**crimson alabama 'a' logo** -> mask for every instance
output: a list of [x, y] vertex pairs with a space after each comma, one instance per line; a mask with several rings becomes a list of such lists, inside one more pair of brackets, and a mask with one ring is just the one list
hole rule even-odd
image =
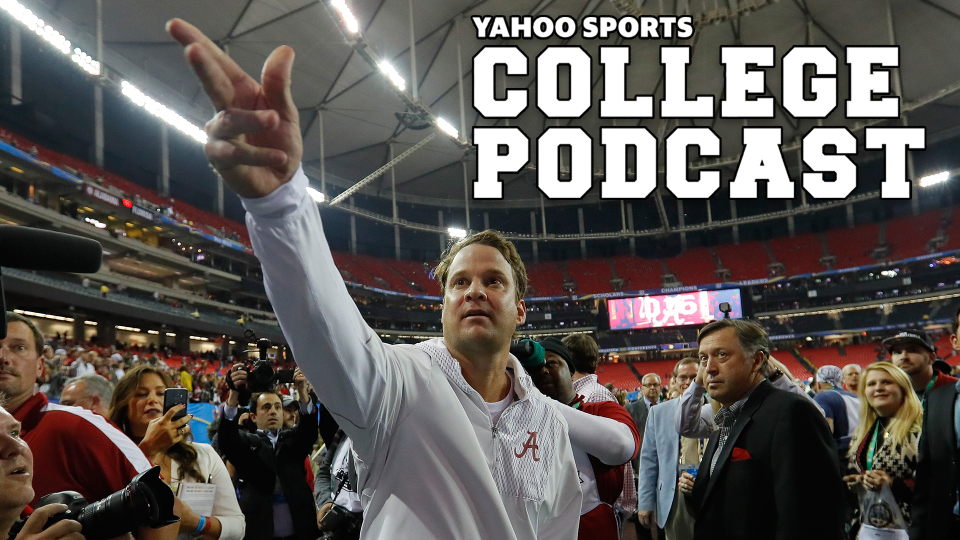
[[537, 462], [540, 460], [537, 454], [539, 447], [537, 444], [537, 432], [532, 432], [528, 431], [529, 436], [527, 440], [524, 444], [521, 452], [517, 453], [515, 451], [515, 456], [518, 458], [522, 458], [526, 454], [527, 450], [532, 450], [532, 456], [534, 461]]

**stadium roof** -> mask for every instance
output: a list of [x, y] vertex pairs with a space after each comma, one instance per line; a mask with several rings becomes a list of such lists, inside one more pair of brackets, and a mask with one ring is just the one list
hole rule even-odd
[[[781, 100], [780, 58], [795, 45], [829, 46], [839, 60], [839, 97], [842, 102], [848, 92], [844, 47], [852, 45], [899, 45], [903, 104], [922, 105], [908, 115], [910, 125], [927, 127], [928, 138], [960, 124], [960, 64], [951, 60], [960, 48], [960, 0], [890, 0], [890, 18], [884, 0], [671, 0], [415, 0], [413, 4], [419, 98], [432, 112], [459, 127], [458, 40], [461, 47], [467, 125], [492, 125], [495, 121], [479, 119], [472, 105], [471, 59], [482, 46], [501, 42], [477, 40], [469, 15], [619, 16], [623, 14], [690, 14], [706, 23], [697, 26], [688, 78], [688, 95], [722, 95], [724, 77], [719, 48], [726, 45], [775, 45], [778, 67], [766, 70], [769, 95]], [[305, 134], [305, 161], [316, 169], [321, 152], [316, 109], [322, 109], [328, 182], [347, 187], [387, 162], [389, 141], [398, 155], [431, 132], [404, 129], [395, 115], [406, 108], [388, 80], [349, 45], [332, 10], [320, 0], [225, 0], [198, 2], [104, 0], [105, 65], [201, 125], [212, 112], [178, 46], [164, 32], [164, 21], [177, 16], [193, 23], [226, 48], [248, 73], [258, 74], [266, 56], [276, 45], [289, 44], [297, 51], [293, 87]], [[458, 206], [465, 196], [460, 161], [466, 156], [469, 171], [474, 171], [473, 157], [448, 137], [438, 136], [396, 167], [396, 188], [402, 200]], [[390, 62], [411, 85], [409, 8], [407, 0], [347, 0], [371, 49]], [[582, 119], [571, 122], [584, 127], [594, 138], [595, 170], [603, 166], [598, 128], [615, 122], [600, 119], [598, 102], [603, 94], [598, 47], [620, 43], [616, 40], [584, 40], [578, 35], [567, 41], [556, 39], [507, 42], [518, 45], [532, 60], [546, 45], [581, 45], [594, 61], [593, 106]], [[64, 34], [91, 51], [96, 21], [95, 0], [25, 0], [28, 6], [62, 24]], [[627, 94], [663, 94], [658, 48], [671, 40], [627, 40], [633, 51], [627, 78]], [[681, 125], [712, 126], [723, 140], [723, 156], [739, 155], [742, 120], [683, 120]], [[539, 207], [540, 199], [534, 175], [529, 171], [505, 186], [505, 198]], [[750, 125], [782, 125], [786, 143], [807, 132], [817, 121], [790, 119], [777, 104], [777, 119], [750, 121]], [[531, 104], [515, 123], [534, 137], [554, 123]], [[655, 118], [641, 121], [653, 134], [668, 132], [674, 125]], [[822, 124], [853, 126], [840, 105]], [[369, 184], [374, 192], [390, 198], [390, 173]], [[510, 86], [536, 88], [533, 76], [510, 78]], [[469, 17], [461, 20], [459, 34], [454, 22], [461, 14]], [[599, 197], [596, 186], [587, 197]]]

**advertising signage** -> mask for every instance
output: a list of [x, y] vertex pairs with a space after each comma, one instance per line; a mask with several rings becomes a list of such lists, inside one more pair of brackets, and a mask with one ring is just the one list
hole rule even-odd
[[722, 290], [696, 291], [682, 294], [650, 296], [608, 300], [610, 330], [626, 330], [700, 324], [704, 324], [724, 317], [718, 306], [722, 303], [730, 303], [730, 318], [743, 318], [743, 310], [740, 289], [724, 289]]

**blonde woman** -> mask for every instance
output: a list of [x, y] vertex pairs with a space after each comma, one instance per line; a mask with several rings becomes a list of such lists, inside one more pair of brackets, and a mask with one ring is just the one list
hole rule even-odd
[[[850, 489], [860, 485], [870, 491], [880, 491], [885, 485], [889, 486], [905, 520], [909, 526], [915, 473], [918, 460], [918, 444], [922, 423], [922, 404], [912, 388], [910, 377], [902, 370], [889, 362], [879, 362], [870, 365], [863, 370], [858, 391], [861, 404], [859, 423], [851, 441], [850, 452], [851, 467], [859, 473], [843, 477]], [[855, 530], [859, 528], [859, 519], [854, 524]]]

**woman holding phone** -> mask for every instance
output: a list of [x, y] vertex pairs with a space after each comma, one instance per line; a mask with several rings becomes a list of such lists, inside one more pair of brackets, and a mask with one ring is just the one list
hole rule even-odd
[[182, 506], [179, 538], [199, 537], [205, 540], [241, 540], [245, 532], [245, 522], [228, 471], [217, 453], [209, 444], [195, 443], [188, 441], [190, 414], [175, 420], [174, 416], [185, 410], [186, 405], [176, 405], [165, 411], [164, 400], [167, 389], [174, 388], [171, 378], [159, 368], [146, 364], [141, 364], [128, 371], [117, 384], [111, 401], [109, 417], [129, 437], [137, 443], [151, 462], [161, 467], [162, 477], [175, 493], [180, 493], [181, 484], [215, 484], [216, 490], [211, 515], [200, 515], [180, 500]]

